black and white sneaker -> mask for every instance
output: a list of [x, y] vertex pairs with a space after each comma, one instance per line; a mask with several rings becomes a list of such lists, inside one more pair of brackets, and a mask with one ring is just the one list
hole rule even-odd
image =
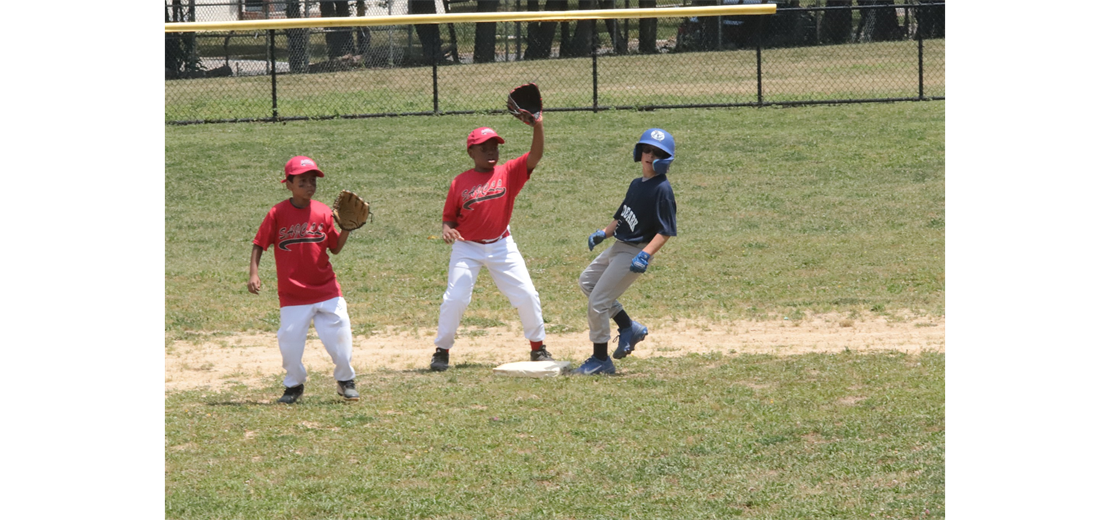
[[337, 393], [347, 401], [358, 401], [360, 397], [355, 387], [354, 379], [346, 381], [337, 381]]
[[278, 399], [277, 403], [291, 404], [295, 403], [302, 395], [304, 391], [304, 385], [302, 384], [292, 387], [288, 387], [286, 388], [282, 397]]
[[449, 350], [440, 348], [437, 347], [433, 355], [430, 366], [430, 370], [439, 372], [447, 370], [449, 367]]
[[550, 353], [547, 351], [545, 346], [541, 346], [540, 349], [531, 351], [530, 356], [530, 361], [552, 361], [554, 360]]

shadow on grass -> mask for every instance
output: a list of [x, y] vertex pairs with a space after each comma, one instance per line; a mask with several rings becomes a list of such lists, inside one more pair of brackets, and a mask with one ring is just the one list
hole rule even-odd
[[463, 370], [470, 371], [478, 370], [482, 369], [491, 370], [497, 365], [483, 363], [463, 362], [464, 363], [452, 364], [446, 371], [440, 372], [433, 371], [429, 368], [420, 368], [408, 369], [396, 371], [397, 373], [406, 374], [438, 374], [442, 373], [449, 374], [453, 371]]

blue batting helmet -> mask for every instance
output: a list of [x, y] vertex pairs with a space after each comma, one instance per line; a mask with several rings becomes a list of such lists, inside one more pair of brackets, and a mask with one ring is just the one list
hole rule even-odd
[[668, 171], [670, 163], [675, 159], [675, 144], [673, 136], [668, 132], [660, 128], [652, 128], [645, 131], [634, 147], [633, 157], [635, 162], [640, 162], [642, 154], [642, 145], [647, 144], [659, 149], [669, 155], [665, 158], [658, 158], [653, 161], [652, 165], [657, 174], [664, 174]]

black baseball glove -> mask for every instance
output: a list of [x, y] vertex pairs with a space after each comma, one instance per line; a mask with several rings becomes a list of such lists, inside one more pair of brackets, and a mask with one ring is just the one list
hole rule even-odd
[[517, 87], [511, 91], [508, 97], [507, 106], [509, 112], [526, 124], [531, 126], [537, 121], [542, 121], [542, 99], [538, 87], [533, 83], [529, 83], [524, 85]]

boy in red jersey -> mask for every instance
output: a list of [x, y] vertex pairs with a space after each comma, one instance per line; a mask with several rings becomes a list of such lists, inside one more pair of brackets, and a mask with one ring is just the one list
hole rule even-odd
[[531, 361], [549, 361], [553, 359], [544, 346], [545, 332], [539, 298], [524, 261], [509, 230], [509, 226], [516, 197], [542, 158], [544, 146], [543, 122], [541, 114], [532, 125], [533, 135], [530, 152], [499, 166], [499, 145], [505, 142], [492, 128], [483, 127], [472, 130], [467, 139], [467, 152], [475, 166], [460, 174], [452, 181], [442, 215], [442, 238], [453, 246], [448, 271], [448, 283], [441, 306], [435, 349], [430, 367], [434, 371], [443, 371], [449, 368], [449, 349], [453, 346], [462, 315], [470, 301], [476, 277], [483, 266], [487, 268], [499, 290], [518, 311], [526, 338], [531, 344]]
[[335, 365], [334, 376], [337, 382], [337, 393], [349, 402], [360, 399], [354, 383], [355, 372], [351, 364], [352, 350], [352, 333], [345, 300], [329, 260], [328, 252], [339, 254], [348, 239], [349, 231], [337, 232], [330, 207], [312, 198], [316, 190], [316, 179], [325, 175], [311, 158], [296, 155], [286, 163], [283, 180], [292, 197], [273, 206], [266, 215], [253, 241], [248, 288], [252, 294], [258, 294], [261, 287], [258, 268], [263, 252], [273, 243], [277, 277], [281, 320], [277, 336], [286, 374], [284, 379], [285, 393], [277, 402], [292, 404], [303, 394], [307, 375], [302, 359], [309, 326], [314, 325], [320, 339]]

